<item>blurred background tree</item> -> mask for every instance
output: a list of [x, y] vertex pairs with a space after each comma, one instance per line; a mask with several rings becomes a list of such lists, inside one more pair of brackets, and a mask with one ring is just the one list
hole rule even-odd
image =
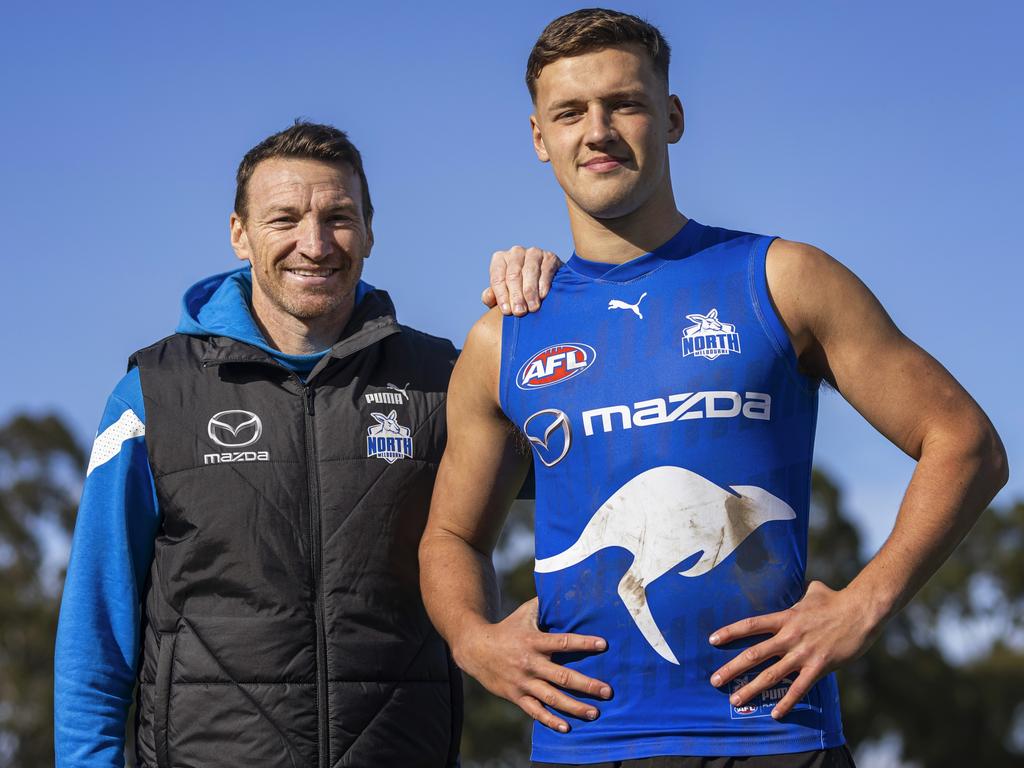
[[[906, 610], [891, 622], [874, 648], [839, 674], [846, 736], [861, 758], [861, 768], [871, 768], [872, 745], [883, 745], [891, 758], [926, 768], [1024, 766], [1024, 502], [989, 510], [957, 551]], [[66, 555], [85, 464], [85, 454], [63, 422], [55, 416], [16, 416], [0, 428], [0, 767], [37, 768], [53, 764], [52, 717], [52, 652]], [[527, 764], [530, 723], [518, 708], [489, 694], [467, 678], [463, 753], [465, 768], [510, 768]], [[808, 575], [835, 587], [844, 586], [864, 564], [861, 538], [843, 507], [841, 490], [822, 472], [813, 476]], [[532, 567], [532, 502], [515, 503], [496, 555], [507, 612], [534, 595]]]
[[23, 768], [53, 765], [53, 647], [68, 538], [71, 534], [85, 463], [84, 453], [64, 423], [55, 416], [16, 416], [0, 428], [0, 765]]

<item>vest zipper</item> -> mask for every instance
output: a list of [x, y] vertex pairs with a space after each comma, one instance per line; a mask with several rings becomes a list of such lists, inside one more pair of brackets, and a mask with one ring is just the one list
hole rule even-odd
[[328, 683], [322, 587], [322, 573], [320, 489], [314, 419], [315, 413], [315, 390], [306, 384], [303, 389], [306, 430], [306, 455], [310, 516], [311, 562], [313, 585], [317, 662], [317, 675], [316, 684], [318, 729], [319, 768], [330, 768]]

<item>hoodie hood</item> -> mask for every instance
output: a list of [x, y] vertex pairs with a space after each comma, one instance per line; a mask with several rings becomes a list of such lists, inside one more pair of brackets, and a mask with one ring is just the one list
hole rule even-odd
[[[290, 355], [277, 350], [268, 343], [253, 318], [251, 310], [252, 290], [251, 269], [248, 266], [214, 275], [199, 281], [187, 290], [182, 300], [182, 312], [176, 332], [196, 336], [221, 336], [230, 338], [261, 349], [286, 367], [302, 375], [308, 374], [328, 350], [305, 355]], [[374, 287], [364, 281], [359, 281], [356, 293], [356, 306]]]

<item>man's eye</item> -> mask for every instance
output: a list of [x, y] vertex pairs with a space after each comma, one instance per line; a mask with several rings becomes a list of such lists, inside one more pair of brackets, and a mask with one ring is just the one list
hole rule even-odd
[[617, 102], [614, 108], [618, 111], [626, 111], [626, 112], [639, 110], [640, 106], [638, 103], [629, 101]]
[[561, 112], [556, 115], [556, 121], [570, 120], [579, 117], [581, 113], [577, 110], [566, 110], [568, 111]]

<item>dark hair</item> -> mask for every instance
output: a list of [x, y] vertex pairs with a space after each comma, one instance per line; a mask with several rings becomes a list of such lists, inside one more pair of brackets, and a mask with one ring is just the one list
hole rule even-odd
[[534, 45], [527, 62], [526, 83], [532, 99], [536, 101], [536, 81], [544, 67], [561, 58], [575, 56], [609, 47], [634, 43], [643, 47], [651, 59], [655, 69], [664, 79], [667, 85], [670, 59], [670, 46], [657, 28], [641, 18], [620, 12], [601, 8], [589, 8], [575, 11], [558, 18], [548, 24]]
[[293, 158], [317, 160], [329, 163], [343, 163], [349, 165], [358, 176], [362, 187], [362, 208], [365, 222], [368, 226], [372, 220], [373, 208], [360, 153], [347, 137], [346, 133], [330, 125], [313, 123], [297, 119], [291, 127], [268, 137], [247, 152], [239, 165], [236, 176], [235, 212], [244, 220], [247, 215], [247, 186], [258, 163], [274, 158]]

